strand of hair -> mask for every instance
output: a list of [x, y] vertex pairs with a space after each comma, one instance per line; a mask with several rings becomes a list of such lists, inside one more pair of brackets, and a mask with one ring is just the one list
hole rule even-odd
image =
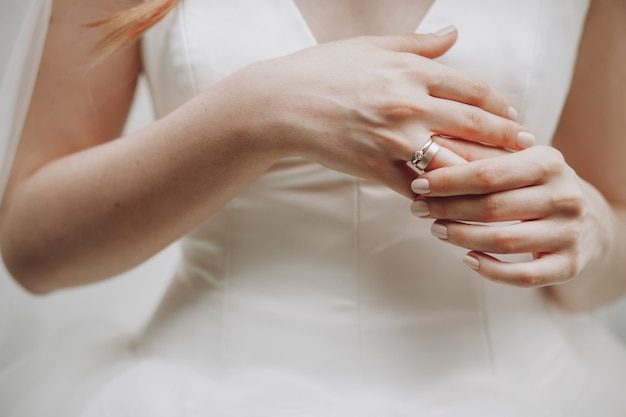
[[140, 38], [147, 30], [160, 21], [177, 5], [179, 0], [149, 0], [141, 3], [131, 8], [116, 13], [103, 19], [85, 25], [85, 27], [91, 28], [100, 27], [106, 27], [107, 31], [96, 46], [96, 50], [101, 57], [105, 57], [111, 55], [122, 47]]

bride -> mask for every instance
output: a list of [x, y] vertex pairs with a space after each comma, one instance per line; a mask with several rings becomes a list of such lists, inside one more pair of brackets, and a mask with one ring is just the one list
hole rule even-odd
[[[76, 334], [39, 359], [69, 380], [50, 395], [51, 375], [37, 373], [37, 363], [18, 363], [9, 378], [0, 378], [0, 393], [25, 382], [31, 390], [11, 390], [12, 415], [128, 416], [317, 415], [483, 416], [621, 416], [625, 413], [626, 351], [582, 313], [618, 299], [626, 290], [623, 249], [626, 244], [623, 175], [626, 94], [620, 78], [626, 69], [624, 7], [620, 1], [550, 0], [405, 0], [383, 1], [192, 0], [56, 0], [53, 4], [39, 71], [0, 210], [2, 259], [17, 282], [34, 294], [99, 282], [137, 265], [182, 237], [182, 258], [163, 301], [142, 332], [105, 357], [94, 359], [98, 337]], [[159, 120], [144, 129], [120, 139], [138, 76], [146, 73]]]

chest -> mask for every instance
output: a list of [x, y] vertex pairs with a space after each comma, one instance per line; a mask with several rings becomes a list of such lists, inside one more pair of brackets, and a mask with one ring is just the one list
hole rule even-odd
[[459, 31], [457, 43], [438, 61], [482, 78], [508, 97], [511, 103], [520, 113], [521, 123], [531, 129], [542, 143], [548, 142], [556, 125], [568, 89], [579, 38], [589, 0], [430, 0], [426, 2], [399, 0], [360, 0], [361, 7], [347, 7], [353, 0], [181, 0], [177, 8], [143, 38], [144, 67], [152, 90], [156, 115], [165, 115], [199, 93], [245, 66], [258, 61], [286, 55], [321, 42], [355, 35], [400, 33], [414, 30], [419, 22], [419, 33], [431, 32], [451, 24], [456, 25]]
[[322, 43], [362, 35], [386, 35], [414, 32], [435, 0], [388, 0], [384, 1], [376, 0], [293, 0], [318, 43]]

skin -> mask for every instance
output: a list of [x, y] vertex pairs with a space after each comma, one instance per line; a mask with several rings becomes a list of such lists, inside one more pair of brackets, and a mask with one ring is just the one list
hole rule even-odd
[[[417, 35], [354, 38], [320, 45], [288, 56], [253, 64], [210, 88], [169, 115], [137, 133], [118, 141], [141, 67], [137, 43], [96, 65], [89, 49], [101, 35], [97, 30], [87, 31], [79, 26], [134, 3], [124, 0], [56, 0], [55, 5], [38, 80], [7, 191], [0, 210], [0, 242], [4, 260], [12, 274], [29, 291], [40, 293], [106, 279], [143, 261], [189, 231], [226, 204], [279, 159], [289, 156], [303, 156], [335, 170], [379, 182], [410, 198], [416, 197], [409, 186], [415, 174], [403, 164], [433, 133], [458, 136], [519, 150], [518, 134], [526, 130], [509, 119], [508, 101], [480, 80], [429, 60], [443, 54], [456, 40], [456, 31], [443, 36]], [[339, 1], [337, 8], [360, 5], [362, 25], [344, 25], [344, 32], [330, 32], [327, 27], [342, 27], [342, 12], [333, 25], [304, 12], [316, 2], [302, 0], [298, 3], [317, 39], [332, 40], [367, 33], [387, 35], [397, 32], [397, 27], [416, 27], [430, 2], [420, 3], [423, 8], [385, 20], [371, 17], [381, 13], [372, 2]], [[449, 143], [451, 151], [443, 147], [429, 168], [452, 166], [426, 175], [451, 173], [447, 169], [469, 169], [463, 158], [490, 165], [508, 156], [467, 143]], [[591, 239], [617, 251], [614, 237], [605, 225]], [[609, 203], [590, 185], [595, 194], [588, 206], [613, 212]], [[448, 190], [447, 205], [468, 193], [461, 188]], [[514, 154], [531, 159], [544, 158], [544, 153], [533, 150]], [[539, 185], [528, 201], [548, 195], [547, 187]], [[430, 176], [431, 198], [437, 196], [439, 177]], [[608, 259], [588, 253], [585, 259], [607, 266]], [[488, 264], [482, 257], [479, 273], [488, 276]], [[494, 189], [476, 189], [476, 195], [492, 195]], [[579, 179], [570, 177], [563, 182], [579, 184]], [[566, 292], [556, 300], [571, 299]], [[580, 118], [571, 117], [570, 123], [580, 123]], [[401, 7], [406, 0], [396, 0]]]
[[[573, 310], [591, 309], [619, 298], [626, 290], [626, 267], [624, 256], [626, 245], [626, 189], [623, 185], [626, 169], [623, 161], [626, 156], [626, 119], [622, 116], [626, 105], [626, 27], [623, 23], [626, 16], [626, 3], [614, 0], [595, 0], [591, 5], [577, 62], [573, 83], [554, 140], [554, 148], [537, 146], [513, 154], [471, 143], [449, 140], [444, 144], [470, 162], [429, 172], [412, 184], [417, 191], [430, 190], [416, 199], [412, 209], [421, 217], [438, 219], [432, 227], [433, 234], [451, 244], [471, 249], [464, 261], [482, 276], [493, 281], [524, 287], [546, 287], [546, 291], [562, 307]], [[494, 254], [533, 253], [533, 260], [528, 262], [502, 262], [485, 252]], [[460, 220], [485, 222], [522, 220], [517, 223], [491, 227], [461, 223]]]
[[[513, 146], [522, 127], [507, 119], [508, 101], [481, 81], [428, 60], [443, 53], [456, 41], [455, 31], [441, 38], [433, 35], [358, 38], [311, 48], [289, 56], [254, 64], [215, 85], [163, 119], [137, 133], [118, 141], [140, 70], [138, 43], [128, 46], [114, 56], [96, 64], [90, 50], [102, 33], [84, 29], [81, 25], [133, 4], [125, 0], [55, 0], [42, 62], [31, 105], [0, 214], [0, 242], [4, 261], [15, 279], [31, 292], [41, 293], [102, 280], [137, 265], [189, 231], [226, 204], [278, 160], [288, 156], [302, 156], [343, 172], [378, 181], [412, 198], [409, 184], [414, 175], [404, 164], [433, 132], [448, 132], [487, 141], [504, 141]], [[485, 130], [475, 130], [475, 119], [485, 119]], [[460, 159], [448, 151], [448, 160]]]

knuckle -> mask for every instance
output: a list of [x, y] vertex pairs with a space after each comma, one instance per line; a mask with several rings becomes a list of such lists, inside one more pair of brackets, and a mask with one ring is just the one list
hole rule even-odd
[[491, 93], [491, 89], [490, 85], [486, 82], [482, 80], [474, 80], [471, 84], [470, 89], [471, 87], [471, 93], [470, 91], [472, 103], [479, 106], [483, 106], [487, 102], [489, 97]]
[[466, 110], [464, 115], [465, 123], [466, 128], [471, 135], [476, 135], [482, 132], [484, 125], [484, 117], [481, 112], [479, 108], [471, 108]]
[[416, 118], [422, 118], [428, 111], [427, 106], [422, 105], [419, 101], [413, 98], [401, 95], [390, 93], [392, 94], [385, 94], [386, 97], [380, 97], [374, 101], [373, 106], [375, 108], [375, 112], [381, 115], [382, 119], [388, 122], [402, 122]]
[[538, 153], [537, 158], [535, 158], [535, 167], [540, 174], [542, 179], [558, 176], [562, 175], [569, 168], [565, 163], [562, 153], [553, 147], [545, 146], [537, 146], [532, 148], [533, 152]]
[[436, 65], [428, 65], [427, 63], [426, 67], [428, 70], [428, 75], [426, 79], [427, 85], [430, 93], [442, 90], [444, 86], [453, 85], [452, 76], [448, 67], [443, 66], [438, 64]]
[[504, 230], [500, 230], [495, 232], [492, 238], [492, 243], [497, 252], [498, 253], [505, 254], [516, 253], [518, 246], [518, 239], [510, 233]]
[[475, 173], [475, 177], [480, 187], [486, 190], [490, 190], [496, 185], [498, 180], [502, 176], [498, 168], [490, 164], [484, 164], [477, 168]]
[[574, 170], [568, 165], [560, 152], [552, 147], [536, 145], [521, 152], [528, 152], [532, 157], [527, 159], [527, 172], [532, 173], [532, 181], [536, 184], [546, 184], [559, 178], [576, 177]]
[[514, 123], [509, 122], [505, 122], [504, 125], [500, 131], [499, 138], [501, 146], [512, 148], [516, 147], [518, 129]]
[[563, 245], [566, 248], [574, 248], [578, 247], [581, 241], [582, 233], [579, 229], [574, 227], [564, 228], [565, 229], [562, 233]]
[[563, 173], [564, 169], [564, 165], [555, 159], [548, 159], [543, 165], [544, 174], [546, 178], [559, 176]]
[[519, 287], [526, 288], [532, 288], [536, 287], [540, 285], [540, 280], [538, 276], [533, 272], [529, 270], [524, 270], [517, 273], [516, 282]]
[[550, 158], [556, 162], [563, 163], [565, 160], [563, 154], [557, 149], [551, 146], [541, 146], [542, 152], [545, 152]]
[[585, 202], [583, 194], [580, 190], [562, 190], [561, 192], [553, 193], [551, 196], [551, 204], [553, 212], [555, 212], [567, 217], [574, 218], [582, 218], [585, 214]]
[[502, 211], [503, 207], [503, 203], [501, 199], [496, 194], [492, 194], [487, 196], [483, 199], [483, 215], [485, 220], [493, 220], [497, 219], [500, 215]]

